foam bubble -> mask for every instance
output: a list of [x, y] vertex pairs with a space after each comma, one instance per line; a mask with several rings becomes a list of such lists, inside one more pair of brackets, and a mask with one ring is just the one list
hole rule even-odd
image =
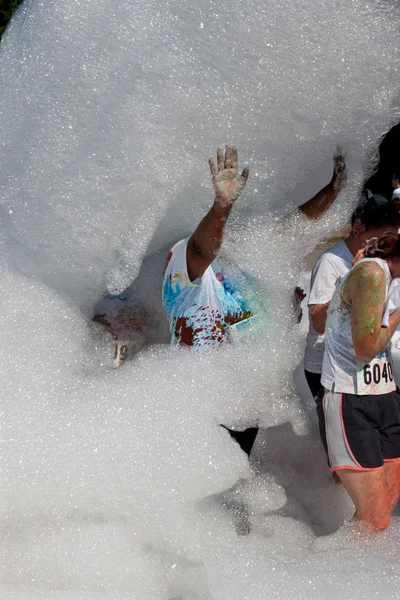
[[[155, 0], [112, 3], [100, 0], [74, 2], [25, 0], [13, 19], [1, 45], [0, 131], [0, 225], [3, 419], [1, 520], [3, 536], [2, 576], [9, 598], [66, 600], [185, 599], [337, 598], [397, 597], [399, 517], [377, 542], [355, 545], [354, 531], [335, 530], [351, 517], [352, 506], [344, 492], [331, 481], [309, 408], [298, 398], [292, 378], [304, 346], [304, 328], [294, 324], [290, 297], [304, 257], [316, 242], [343, 223], [357, 199], [360, 186], [375, 164], [377, 143], [398, 117], [399, 12], [395, 3], [372, 0], [338, 0], [334, 3], [238, 0], [159, 3]], [[221, 256], [249, 274], [266, 310], [260, 331], [237, 347], [201, 353], [172, 349], [165, 344], [168, 334], [160, 300], [163, 262], [171, 244], [192, 231], [209, 206], [212, 194], [206, 158], [226, 141], [238, 146], [240, 165], [250, 164], [250, 181], [233, 212]], [[117, 372], [107, 369], [113, 350], [113, 339], [90, 328], [87, 319], [104, 288], [119, 292], [132, 282], [134, 293], [151, 315], [151, 346]], [[329, 181], [337, 143], [346, 149], [350, 182], [327, 215], [316, 224], [300, 217], [278, 220]], [[260, 424], [252, 465], [221, 424], [242, 427]], [[250, 527], [250, 535], [239, 536], [242, 525], [234, 510]]]

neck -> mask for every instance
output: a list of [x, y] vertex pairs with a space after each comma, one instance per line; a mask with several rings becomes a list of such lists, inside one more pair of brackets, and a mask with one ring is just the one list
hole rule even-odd
[[358, 245], [357, 240], [353, 234], [349, 234], [351, 235], [345, 240], [345, 243], [351, 254], [354, 256], [360, 248], [359, 247], [359, 243]]

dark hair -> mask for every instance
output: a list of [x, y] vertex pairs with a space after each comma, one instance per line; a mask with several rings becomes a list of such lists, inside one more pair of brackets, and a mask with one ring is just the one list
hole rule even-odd
[[384, 197], [379, 195], [370, 195], [370, 196], [361, 201], [354, 211], [351, 218], [351, 225], [353, 226], [356, 220], [360, 220], [360, 221], [367, 231], [373, 229], [380, 228], [386, 226], [395, 226], [400, 228], [400, 215], [393, 205], [390, 205]]
[[398, 174], [396, 173], [394, 173], [391, 178], [392, 179], [400, 180], [400, 178]]
[[400, 239], [399, 235], [391, 232], [386, 232], [371, 243], [365, 247], [364, 253], [366, 258], [380, 258], [385, 259], [394, 256], [400, 256]]

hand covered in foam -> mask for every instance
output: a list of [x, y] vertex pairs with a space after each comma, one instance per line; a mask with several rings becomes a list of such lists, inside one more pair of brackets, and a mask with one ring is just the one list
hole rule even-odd
[[334, 157], [334, 170], [331, 183], [338, 194], [346, 185], [347, 181], [347, 170], [345, 162], [345, 154], [342, 148], [338, 147], [336, 153]]
[[240, 177], [237, 176], [237, 165], [238, 161], [237, 148], [226, 145], [225, 159], [221, 148], [217, 149], [217, 158], [218, 168], [211, 157], [209, 163], [211, 171], [213, 184], [216, 196], [216, 200], [221, 206], [225, 207], [231, 205], [240, 195], [248, 179], [249, 171], [247, 167], [243, 170]]
[[119, 311], [116, 319], [121, 328], [127, 331], [138, 331], [142, 330], [143, 323], [144, 319], [144, 314], [143, 310], [137, 307], [128, 307]]

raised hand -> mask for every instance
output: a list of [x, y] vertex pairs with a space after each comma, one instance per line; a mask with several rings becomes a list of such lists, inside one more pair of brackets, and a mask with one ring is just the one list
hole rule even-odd
[[138, 331], [142, 330], [143, 322], [143, 317], [141, 309], [137, 307], [127, 307], [121, 310], [120, 310], [116, 318], [120, 329], [126, 331]]
[[217, 150], [217, 160], [218, 168], [211, 157], [209, 163], [212, 176], [212, 180], [217, 202], [223, 207], [229, 206], [238, 198], [244, 187], [248, 178], [249, 172], [248, 168], [244, 169], [240, 177], [238, 177], [237, 165], [238, 160], [236, 147], [226, 146], [225, 155], [225, 159], [222, 148]]
[[336, 152], [334, 156], [334, 170], [331, 182], [333, 186], [336, 193], [338, 193], [346, 186], [347, 180], [347, 170], [345, 162], [345, 154], [342, 148], [338, 146]]

